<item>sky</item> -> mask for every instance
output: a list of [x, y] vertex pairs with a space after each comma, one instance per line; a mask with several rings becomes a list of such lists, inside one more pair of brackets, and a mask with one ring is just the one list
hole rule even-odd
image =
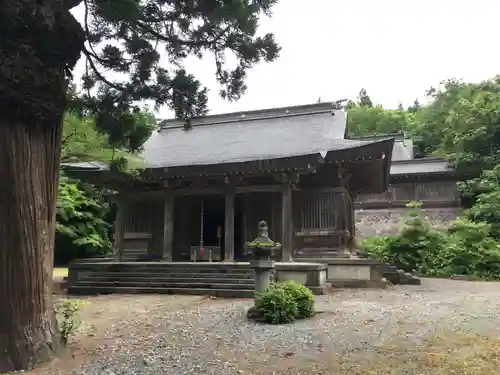
[[[365, 88], [374, 103], [394, 108], [401, 102], [406, 106], [417, 98], [424, 103], [426, 90], [447, 78], [460, 78], [472, 82], [490, 78], [500, 73], [500, 59], [498, 17], [500, 13], [500, 1], [495, 0], [311, 0], [280, 0], [274, 9], [272, 18], [262, 17], [259, 33], [273, 32], [282, 49], [279, 59], [272, 63], [262, 63], [250, 70], [246, 83], [248, 87], [246, 94], [237, 102], [228, 102], [220, 99], [214, 73], [214, 63], [209, 56], [202, 59], [188, 58], [185, 67], [210, 89], [209, 106], [211, 114], [315, 103], [320, 97], [323, 102], [343, 99], [355, 99], [360, 89]], [[161, 118], [171, 118], [173, 113], [167, 108], [162, 108], [157, 115]], [[82, 8], [74, 10], [75, 16], [81, 20]], [[82, 71], [80, 63], [74, 75]]]

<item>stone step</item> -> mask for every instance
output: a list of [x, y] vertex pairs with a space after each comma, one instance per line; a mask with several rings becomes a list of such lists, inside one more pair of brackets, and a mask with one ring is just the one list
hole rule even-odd
[[92, 272], [91, 276], [104, 277], [143, 278], [148, 278], [148, 279], [169, 277], [170, 278], [197, 279], [202, 278], [235, 279], [254, 280], [254, 272], [244, 273], [210, 273], [204, 274], [187, 272], [183, 273], [179, 272], [166, 272], [162, 273], [158, 272], [155, 273], [147, 272], [123, 271], [111, 272], [102, 271], [100, 272]]
[[345, 257], [345, 255], [339, 256], [338, 254], [330, 253], [309, 253], [305, 254], [296, 254], [292, 257], [295, 259], [321, 259], [325, 258], [332, 259], [336, 259], [340, 258]]
[[204, 278], [180, 277], [172, 277], [168, 276], [154, 277], [149, 276], [135, 277], [129, 277], [129, 275], [123, 275], [115, 274], [117, 275], [103, 276], [90, 275], [77, 282], [77, 285], [84, 281], [101, 282], [139, 282], [168, 284], [167, 283], [173, 284], [176, 283], [194, 283], [192, 282], [207, 284], [235, 284], [248, 285], [253, 288], [255, 279], [251, 278], [242, 279], [234, 278]]
[[83, 286], [75, 285], [68, 288], [68, 293], [75, 295], [88, 295], [111, 294], [168, 294], [191, 295], [205, 295], [226, 298], [254, 298], [254, 289], [220, 289], [198, 288], [159, 287], [152, 287], [105, 286]]
[[89, 278], [75, 283], [74, 286], [103, 287], [112, 287], [116, 286], [125, 287], [140, 287], [173, 288], [180, 289], [184, 288], [191, 289], [201, 289], [199, 288], [208, 289], [249, 289], [253, 290], [254, 288], [253, 284], [241, 284], [219, 283], [207, 283], [201, 280], [194, 280], [190, 282], [180, 282], [176, 283], [172, 282], [144, 281], [146, 280], [122, 281], [95, 281]]
[[110, 263], [106, 265], [109, 269], [115, 270], [119, 269], [123, 270], [128, 269], [146, 269], [149, 271], [170, 269], [215, 272], [228, 272], [253, 271], [253, 268], [249, 264], [239, 265], [234, 264], [234, 265], [215, 262], [174, 263], [176, 262], [169, 263], [155, 262], [157, 263], [149, 262], [129, 262], [127, 263]]

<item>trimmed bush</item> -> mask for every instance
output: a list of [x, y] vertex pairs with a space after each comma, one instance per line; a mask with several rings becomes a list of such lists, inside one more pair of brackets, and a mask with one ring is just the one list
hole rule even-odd
[[255, 301], [255, 305], [262, 315], [262, 316], [266, 322], [274, 324], [281, 324], [293, 322], [296, 318], [298, 314], [298, 306], [296, 301], [288, 294], [286, 289], [279, 284], [272, 284], [266, 291], [258, 295]]
[[301, 284], [294, 281], [287, 281], [282, 284], [282, 286], [290, 297], [295, 300], [297, 304], [298, 312], [297, 318], [301, 319], [310, 317], [314, 314], [315, 306], [315, 300], [312, 291], [305, 286]]
[[249, 310], [249, 316], [262, 320], [268, 323], [277, 324], [281, 324], [290, 323], [297, 319], [308, 318], [314, 314], [314, 307], [315, 303], [313, 293], [306, 287], [293, 281], [288, 281], [281, 283], [273, 283], [267, 290], [256, 297], [255, 304], [255, 309]]

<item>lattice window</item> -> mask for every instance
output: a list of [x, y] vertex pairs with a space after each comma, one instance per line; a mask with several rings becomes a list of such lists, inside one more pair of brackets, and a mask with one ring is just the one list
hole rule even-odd
[[128, 233], [150, 233], [150, 225], [154, 211], [154, 206], [153, 201], [137, 201], [133, 202], [128, 202], [128, 215], [125, 227], [125, 231]]
[[342, 206], [340, 204], [341, 198], [341, 194], [334, 194], [324, 193], [322, 194], [303, 194], [301, 201], [301, 207], [300, 211], [301, 215], [301, 230], [332, 230], [338, 228], [339, 210]]

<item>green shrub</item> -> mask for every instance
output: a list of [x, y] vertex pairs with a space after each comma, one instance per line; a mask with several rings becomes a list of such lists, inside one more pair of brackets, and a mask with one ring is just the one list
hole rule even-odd
[[57, 217], [54, 254], [54, 265], [67, 265], [71, 259], [105, 255], [111, 251], [111, 241], [110, 206], [100, 191], [91, 186], [69, 178], [61, 173], [59, 188], [59, 196], [57, 204]]
[[500, 245], [490, 236], [491, 228], [489, 224], [484, 222], [475, 222], [461, 218], [453, 222], [446, 235], [439, 252], [431, 258], [427, 259], [425, 273], [430, 276], [470, 275], [486, 280], [500, 279]]
[[473, 276], [486, 280], [500, 279], [500, 245], [493, 236], [496, 231], [492, 231], [492, 225], [485, 221], [473, 221], [466, 218], [459, 218], [452, 223], [449, 229], [439, 232], [432, 228], [426, 217], [418, 209], [413, 208], [405, 219], [403, 228], [400, 235], [377, 237], [365, 240], [361, 245], [367, 255], [382, 262], [394, 265], [406, 271], [418, 270], [423, 276], [446, 277], [457, 275], [466, 275]]
[[379, 261], [383, 263], [392, 263], [392, 258], [389, 251], [393, 243], [397, 242], [398, 238], [397, 236], [375, 236], [364, 239], [360, 244], [360, 247], [367, 256], [371, 258]]
[[313, 293], [305, 286], [293, 281], [286, 281], [288, 282], [273, 283], [267, 290], [256, 297], [255, 306], [260, 313], [265, 322], [276, 324], [290, 323], [297, 319], [301, 319], [310, 317], [314, 314], [315, 304]]
[[305, 286], [301, 284], [294, 281], [287, 281], [281, 284], [285, 290], [286, 294], [288, 294], [297, 304], [298, 311], [297, 318], [301, 319], [310, 317], [314, 314], [315, 306], [315, 300], [312, 291]]
[[442, 234], [433, 229], [428, 220], [422, 213], [418, 202], [411, 202], [406, 206], [410, 209], [404, 220], [401, 233], [397, 236], [381, 236], [365, 240], [361, 245], [363, 250], [367, 255], [384, 263], [388, 263], [393, 265], [408, 272], [415, 270], [424, 273], [426, 258], [433, 257], [439, 252], [443, 239]]
[[258, 295], [255, 301], [255, 307], [261, 312], [263, 317], [266, 322], [274, 324], [292, 323], [298, 317], [298, 306], [296, 300], [292, 298], [285, 288], [280, 283], [274, 283], [266, 291]]

